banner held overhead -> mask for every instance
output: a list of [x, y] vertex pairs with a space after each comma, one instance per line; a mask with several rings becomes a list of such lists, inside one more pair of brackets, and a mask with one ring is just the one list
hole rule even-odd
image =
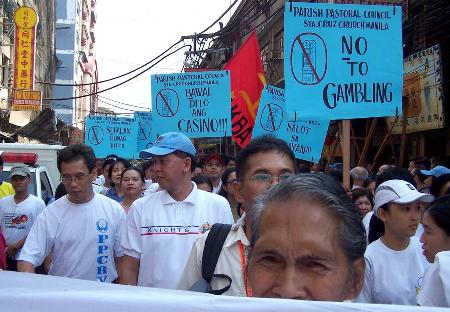
[[138, 158], [139, 156], [139, 152], [150, 147], [152, 143], [156, 140], [156, 136], [153, 135], [152, 126], [152, 111], [146, 112], [140, 111], [136, 111], [134, 114], [135, 124], [138, 132], [137, 137], [137, 149], [135, 157]]
[[[287, 110], [295, 113], [304, 118], [337, 120], [342, 119], [393, 116], [401, 114], [402, 95], [402, 13], [400, 6], [319, 4], [292, 2], [285, 6], [285, 40], [284, 51], [286, 56], [284, 60]], [[308, 99], [299, 105], [298, 99]]]
[[92, 146], [97, 158], [103, 158], [112, 153], [124, 158], [130, 158], [135, 154], [137, 145], [137, 129], [134, 118], [101, 116], [86, 116], [85, 144]]
[[156, 136], [165, 132], [176, 131], [183, 133], [187, 136], [192, 138], [209, 137], [218, 137], [231, 136], [230, 85], [230, 78], [229, 71], [208, 71], [207, 72], [181, 73], [152, 75], [151, 79], [152, 97], [152, 106], [154, 114], [153, 123], [153, 131]]
[[297, 158], [308, 161], [317, 162], [320, 160], [323, 147], [328, 128], [329, 121], [323, 120], [305, 120], [297, 118], [297, 115], [289, 116], [286, 111], [285, 94], [285, 90], [270, 85], [266, 85], [263, 90], [257, 115], [252, 137], [256, 137], [263, 134], [270, 134], [287, 142]]

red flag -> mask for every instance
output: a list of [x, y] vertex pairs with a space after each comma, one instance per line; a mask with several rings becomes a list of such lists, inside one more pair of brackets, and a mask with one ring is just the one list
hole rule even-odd
[[231, 107], [232, 127], [232, 135], [234, 139], [240, 147], [245, 147], [250, 141], [262, 90], [265, 84], [265, 80], [264, 73], [257, 36], [255, 30], [247, 39], [227, 64], [224, 65], [224, 69], [231, 71], [231, 89], [232, 103]]

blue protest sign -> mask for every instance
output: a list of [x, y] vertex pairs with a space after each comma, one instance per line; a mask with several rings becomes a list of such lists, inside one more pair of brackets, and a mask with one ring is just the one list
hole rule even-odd
[[206, 137], [216, 137], [231, 136], [231, 109], [230, 78], [229, 71], [209, 71], [205, 72], [201, 72], [170, 74], [152, 75], [151, 79], [152, 97], [152, 106], [154, 114], [153, 125], [153, 130], [156, 136], [163, 133], [171, 131], [176, 131], [181, 132], [191, 138]]
[[307, 120], [299, 119], [296, 114], [288, 117], [286, 110], [285, 95], [284, 89], [277, 88], [266, 84], [262, 93], [253, 131], [252, 138], [265, 134], [271, 134], [287, 142], [297, 158], [313, 162], [317, 162], [320, 160], [324, 141], [328, 128], [329, 121]]
[[115, 154], [121, 157], [127, 158], [131, 158], [135, 155], [137, 143], [137, 130], [135, 125], [134, 118], [101, 116], [86, 116], [86, 127], [85, 144], [92, 146], [97, 158], [103, 158], [110, 154]]
[[136, 126], [138, 132], [137, 137], [137, 146], [135, 155], [138, 159], [139, 155], [139, 151], [149, 148], [152, 143], [156, 140], [156, 136], [153, 135], [152, 128], [152, 111], [148, 112], [136, 111], [134, 114], [135, 124], [135, 128]]
[[390, 116], [401, 114], [402, 96], [402, 8], [397, 6], [320, 4], [297, 2], [290, 2], [285, 5], [284, 26], [285, 38], [284, 53], [285, 82], [287, 110], [305, 118], [330, 120]]
[[253, 138], [263, 134], [271, 134], [279, 138], [284, 138], [285, 136], [287, 125], [287, 119], [284, 89], [277, 88], [266, 84], [261, 94], [260, 102], [252, 135]]
[[286, 131], [286, 140], [293, 151], [297, 158], [309, 161], [316, 163], [319, 162], [321, 157], [323, 146], [328, 129], [329, 121], [321, 120], [298, 119], [295, 117], [293, 118], [289, 118]]

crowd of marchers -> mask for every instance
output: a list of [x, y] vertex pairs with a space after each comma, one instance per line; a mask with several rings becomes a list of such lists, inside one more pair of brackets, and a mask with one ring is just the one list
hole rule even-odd
[[127, 159], [111, 155], [99, 162], [90, 146], [81, 144], [71, 145], [59, 151], [57, 164], [61, 177], [55, 196], [47, 205], [29, 192], [30, 170], [25, 164], [18, 164], [10, 170], [10, 182], [0, 181], [0, 269], [59, 276], [112, 283], [212, 293], [218, 295], [410, 305], [450, 307], [450, 169], [443, 166], [430, 167], [426, 159], [413, 159], [408, 169], [385, 164], [373, 176], [362, 166], [350, 170], [351, 188], [345, 188], [342, 183], [342, 166], [334, 163], [323, 171], [316, 167], [297, 166], [294, 154], [285, 141], [267, 135], [255, 138], [233, 158], [211, 153], [199, 161], [195, 147], [185, 135], [173, 131], [159, 136], [151, 147], [140, 152], [140, 157], [147, 160], [140, 166], [132, 166]]

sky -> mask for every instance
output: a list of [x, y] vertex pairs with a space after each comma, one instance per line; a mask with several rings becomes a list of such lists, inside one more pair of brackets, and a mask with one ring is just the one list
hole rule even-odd
[[[95, 45], [99, 76], [100, 81], [121, 75], [146, 63], [164, 51], [183, 36], [195, 34], [202, 31], [216, 20], [234, 1], [230, 0], [176, 0], [166, 1], [144, 0], [97, 0], [96, 12], [98, 17], [95, 29], [96, 44]], [[118, 113], [131, 113], [135, 110], [149, 110], [151, 103], [150, 74], [181, 72], [185, 58], [184, 49], [167, 58], [150, 70], [123, 85], [99, 94], [99, 106], [109, 108]], [[99, 84], [100, 91], [110, 87], [134, 75], [132, 74], [123, 78]], [[230, 17], [229, 12], [221, 20], [225, 26]], [[219, 25], [217, 24], [207, 32], [213, 32], [219, 30]], [[238, 5], [239, 1], [233, 8], [232, 13]], [[192, 40], [185, 43], [191, 44]]]

